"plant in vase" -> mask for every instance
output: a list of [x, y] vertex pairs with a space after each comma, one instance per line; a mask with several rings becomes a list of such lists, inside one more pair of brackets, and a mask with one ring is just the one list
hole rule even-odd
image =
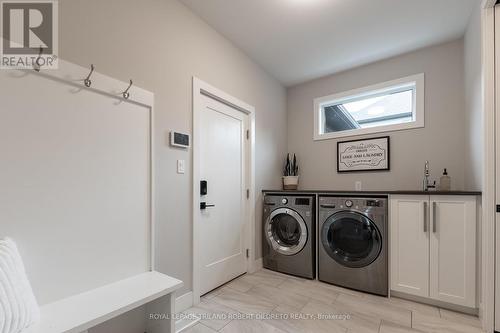
[[287, 154], [286, 162], [284, 170], [283, 181], [283, 189], [286, 190], [297, 190], [298, 186], [299, 179], [298, 172], [299, 168], [297, 162], [295, 153], [293, 156], [293, 159], [290, 158], [290, 154]]

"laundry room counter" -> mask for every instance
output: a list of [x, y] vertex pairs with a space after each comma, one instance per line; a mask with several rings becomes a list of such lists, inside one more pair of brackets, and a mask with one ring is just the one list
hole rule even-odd
[[363, 191], [350, 191], [340, 190], [336, 191], [330, 190], [262, 190], [262, 193], [267, 194], [281, 194], [285, 193], [290, 194], [339, 194], [346, 195], [344, 194], [361, 195], [365, 194], [370, 195], [450, 195], [481, 196], [483, 192], [479, 191], [433, 191], [411, 190], [398, 190], [376, 191], [371, 190]]

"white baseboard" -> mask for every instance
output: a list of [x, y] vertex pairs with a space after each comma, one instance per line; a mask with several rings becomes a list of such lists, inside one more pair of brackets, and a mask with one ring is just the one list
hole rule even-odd
[[197, 324], [201, 319], [200, 317], [196, 317], [195, 315], [195, 318], [188, 319], [188, 318], [181, 319], [175, 322], [175, 332], [178, 333], [183, 331]]
[[249, 273], [253, 273], [257, 271], [262, 269], [263, 267], [263, 260], [264, 259], [260, 258], [258, 259], [257, 259], [252, 263], [250, 268]]
[[[175, 303], [175, 312], [180, 313], [192, 307], [193, 305], [193, 293], [194, 292], [190, 291], [176, 298]], [[195, 316], [195, 318], [184, 318], [177, 320], [175, 325], [177, 333], [181, 332], [186, 329], [195, 325], [200, 321], [199, 317]]]
[[[179, 313], [184, 311], [188, 309], [193, 306], [193, 293], [194, 292], [190, 291], [178, 297], [177, 297], [175, 301], [175, 309], [176, 313]], [[249, 268], [249, 273], [253, 273], [263, 268], [263, 259], [259, 258], [252, 263], [250, 269]]]
[[176, 313], [179, 313], [184, 311], [188, 309], [193, 306], [193, 293], [194, 292], [190, 291], [176, 298], [175, 303], [175, 309]]
[[440, 301], [434, 300], [424, 297], [417, 296], [411, 295], [401, 292], [390, 290], [390, 296], [398, 297], [401, 298], [420, 303], [427, 304], [433, 306], [467, 314], [477, 316], [479, 311], [477, 308], [471, 308]]

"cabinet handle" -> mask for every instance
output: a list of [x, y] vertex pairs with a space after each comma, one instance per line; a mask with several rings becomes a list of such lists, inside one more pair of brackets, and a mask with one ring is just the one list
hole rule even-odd
[[433, 233], [436, 233], [437, 227], [437, 219], [436, 215], [437, 203], [435, 202], [433, 202]]
[[423, 221], [423, 225], [424, 233], [427, 233], [427, 221], [428, 223], [427, 216], [427, 202], [423, 202], [423, 215], [424, 213]]

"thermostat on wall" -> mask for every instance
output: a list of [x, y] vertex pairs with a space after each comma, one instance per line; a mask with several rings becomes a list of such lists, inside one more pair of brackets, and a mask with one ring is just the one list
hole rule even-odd
[[189, 146], [189, 135], [173, 131], [171, 131], [170, 134], [170, 145], [176, 147], [184, 148], [188, 148]]

